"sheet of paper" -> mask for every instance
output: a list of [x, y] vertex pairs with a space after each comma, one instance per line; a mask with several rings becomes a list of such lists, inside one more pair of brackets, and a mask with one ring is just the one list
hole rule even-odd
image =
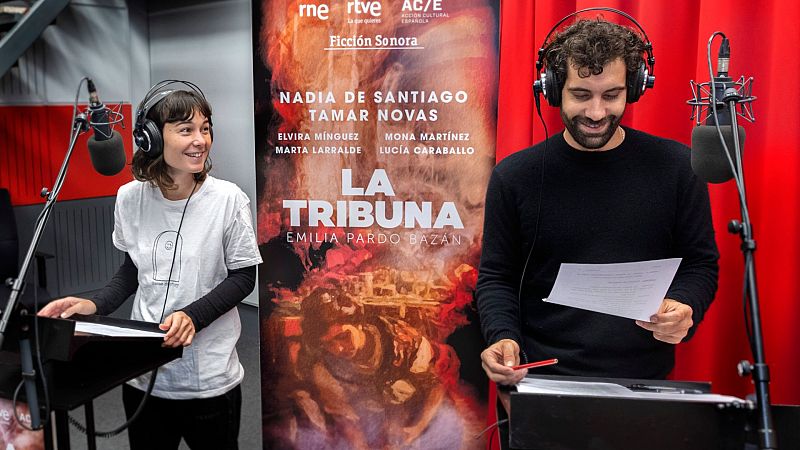
[[543, 394], [573, 396], [632, 398], [658, 400], [671, 400], [716, 403], [744, 403], [744, 400], [736, 397], [709, 393], [703, 394], [687, 393], [676, 390], [672, 392], [651, 392], [635, 391], [621, 385], [613, 383], [554, 380], [531, 378], [524, 378], [517, 386], [517, 391], [523, 393]]
[[548, 302], [628, 318], [649, 321], [650, 316], [656, 313], [662, 302], [680, 264], [681, 258], [666, 259], [612, 264], [575, 264], [567, 263], [561, 264], [554, 286], [548, 298], [542, 300]]
[[587, 382], [554, 380], [531, 378], [525, 378], [517, 384], [517, 391], [525, 393], [568, 395], [607, 396], [628, 396], [632, 391], [625, 387], [618, 384], [599, 382]]
[[87, 322], [76, 321], [75, 332], [81, 332], [94, 334], [98, 335], [118, 337], [156, 337], [163, 338], [166, 333], [160, 332], [154, 332], [114, 326]]

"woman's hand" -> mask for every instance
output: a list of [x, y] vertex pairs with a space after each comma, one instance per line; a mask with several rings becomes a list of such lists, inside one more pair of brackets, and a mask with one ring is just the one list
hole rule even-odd
[[162, 324], [159, 325], [160, 329], [167, 331], [164, 340], [163, 346], [168, 347], [189, 346], [195, 335], [195, 329], [192, 319], [182, 311], [178, 311], [169, 315]]
[[61, 299], [55, 300], [49, 303], [37, 313], [38, 316], [57, 318], [67, 318], [77, 313], [78, 314], [88, 315], [96, 313], [97, 309], [96, 304], [90, 300], [76, 297], [66, 297]]

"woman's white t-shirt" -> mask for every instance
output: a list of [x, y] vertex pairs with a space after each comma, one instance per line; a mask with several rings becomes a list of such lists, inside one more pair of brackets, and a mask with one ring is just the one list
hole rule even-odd
[[[131, 315], [131, 319], [152, 322], [163, 322], [164, 318], [207, 294], [226, 278], [229, 270], [239, 269], [259, 264], [261, 260], [252, 223], [248, 198], [235, 184], [208, 176], [187, 203], [183, 200], [173, 201], [165, 199], [159, 189], [146, 182], [133, 181], [122, 186], [118, 191], [115, 208], [114, 245], [120, 250], [128, 253], [138, 270], [138, 286]], [[172, 399], [208, 398], [223, 394], [240, 383], [244, 374], [235, 347], [240, 335], [241, 325], [237, 309], [233, 308], [196, 334], [190, 346], [184, 348], [183, 357], [165, 365], [158, 371], [153, 396]], [[128, 382], [135, 387], [145, 391], [149, 381], [149, 374]], [[178, 235], [178, 229], [185, 206], [186, 210]], [[169, 279], [170, 286], [165, 306], [165, 296]]]

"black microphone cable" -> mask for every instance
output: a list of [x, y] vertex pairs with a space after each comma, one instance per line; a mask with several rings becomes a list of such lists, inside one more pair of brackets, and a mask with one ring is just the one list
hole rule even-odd
[[499, 420], [485, 428], [473, 437], [476, 440], [480, 439], [482, 436], [488, 432], [490, 433], [486, 442], [486, 448], [487, 450], [491, 448], [491, 444], [495, 437], [500, 426], [504, 424], [509, 422], [509, 418]]
[[[707, 64], [709, 72], [711, 91], [710, 102], [715, 125], [722, 148], [731, 169], [739, 195], [745, 205], [743, 211], [743, 215], [749, 217], [749, 213], [746, 208], [743, 175], [741, 167], [737, 168], [729, 152], [726, 141], [723, 135], [721, 127], [719, 124], [719, 117], [717, 108], [716, 87], [716, 81], [713, 72], [711, 52], [711, 46], [713, 41], [716, 36], [721, 36], [726, 43], [727, 39], [724, 33], [717, 31], [712, 34], [707, 43]], [[730, 113], [736, 114], [735, 109]]]
[[[12, 402], [13, 414], [16, 421], [21, 427], [29, 431], [39, 431], [44, 429], [49, 423], [51, 411], [49, 392], [46, 381], [44, 383], [44, 369], [41, 355], [41, 351], [39, 335], [38, 318], [38, 289], [34, 288], [33, 292], [34, 300], [34, 315], [33, 319], [34, 339], [36, 354], [35, 360], [39, 373], [42, 377], [43, 394], [45, 401], [44, 416], [38, 429], [28, 425], [19, 417], [17, 406], [18, 395], [25, 382], [24, 376], [13, 392]], [[38, 280], [38, 263], [34, 268], [32, 276], [34, 280]], [[27, 283], [23, 283], [23, 291]], [[33, 374], [34, 378], [37, 375]]]
[[[722, 148], [730, 167], [740, 200], [740, 206], [742, 211], [743, 223], [750, 223], [749, 212], [746, 200], [746, 195], [743, 177], [742, 164], [737, 167], [731, 156], [721, 129], [717, 107], [716, 83], [713, 72], [711, 52], [711, 45], [716, 36], [722, 36], [724, 46], [728, 41], [726, 35], [722, 32], [717, 31], [712, 34], [707, 43], [707, 64], [709, 72], [711, 91], [710, 101], [713, 117], [714, 115], [714, 124], [718, 134]], [[751, 352], [754, 356], [756, 354], [753, 333], [752, 314], [748, 314], [749, 310], [748, 293], [748, 277], [745, 276], [743, 284], [743, 309], [745, 328], [746, 333]], [[748, 272], [753, 263], [752, 257], [749, 256], [745, 258], [745, 274]], [[741, 161], [741, 153], [737, 151], [736, 156]], [[731, 109], [730, 114], [736, 114], [735, 109]]]

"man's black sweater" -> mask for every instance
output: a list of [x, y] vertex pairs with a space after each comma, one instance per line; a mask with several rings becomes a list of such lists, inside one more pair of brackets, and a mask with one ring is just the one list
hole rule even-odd
[[[707, 188], [691, 171], [689, 149], [681, 144], [625, 127], [626, 137], [621, 145], [608, 151], [579, 151], [569, 146], [560, 133], [547, 141], [507, 157], [494, 168], [487, 191], [483, 245], [477, 289], [477, 300], [482, 329], [488, 345], [508, 337], [521, 345], [529, 361], [558, 357], [560, 363], [538, 373], [639, 378], [664, 378], [674, 366], [674, 346], [656, 340], [651, 333], [637, 326], [633, 320], [542, 302], [550, 293], [561, 263], [613, 263], [677, 257], [684, 259], [666, 296], [692, 306], [694, 324], [687, 337], [691, 337], [713, 298], [717, 287], [718, 261]], [[532, 245], [533, 249], [520, 292], [522, 269]]]

